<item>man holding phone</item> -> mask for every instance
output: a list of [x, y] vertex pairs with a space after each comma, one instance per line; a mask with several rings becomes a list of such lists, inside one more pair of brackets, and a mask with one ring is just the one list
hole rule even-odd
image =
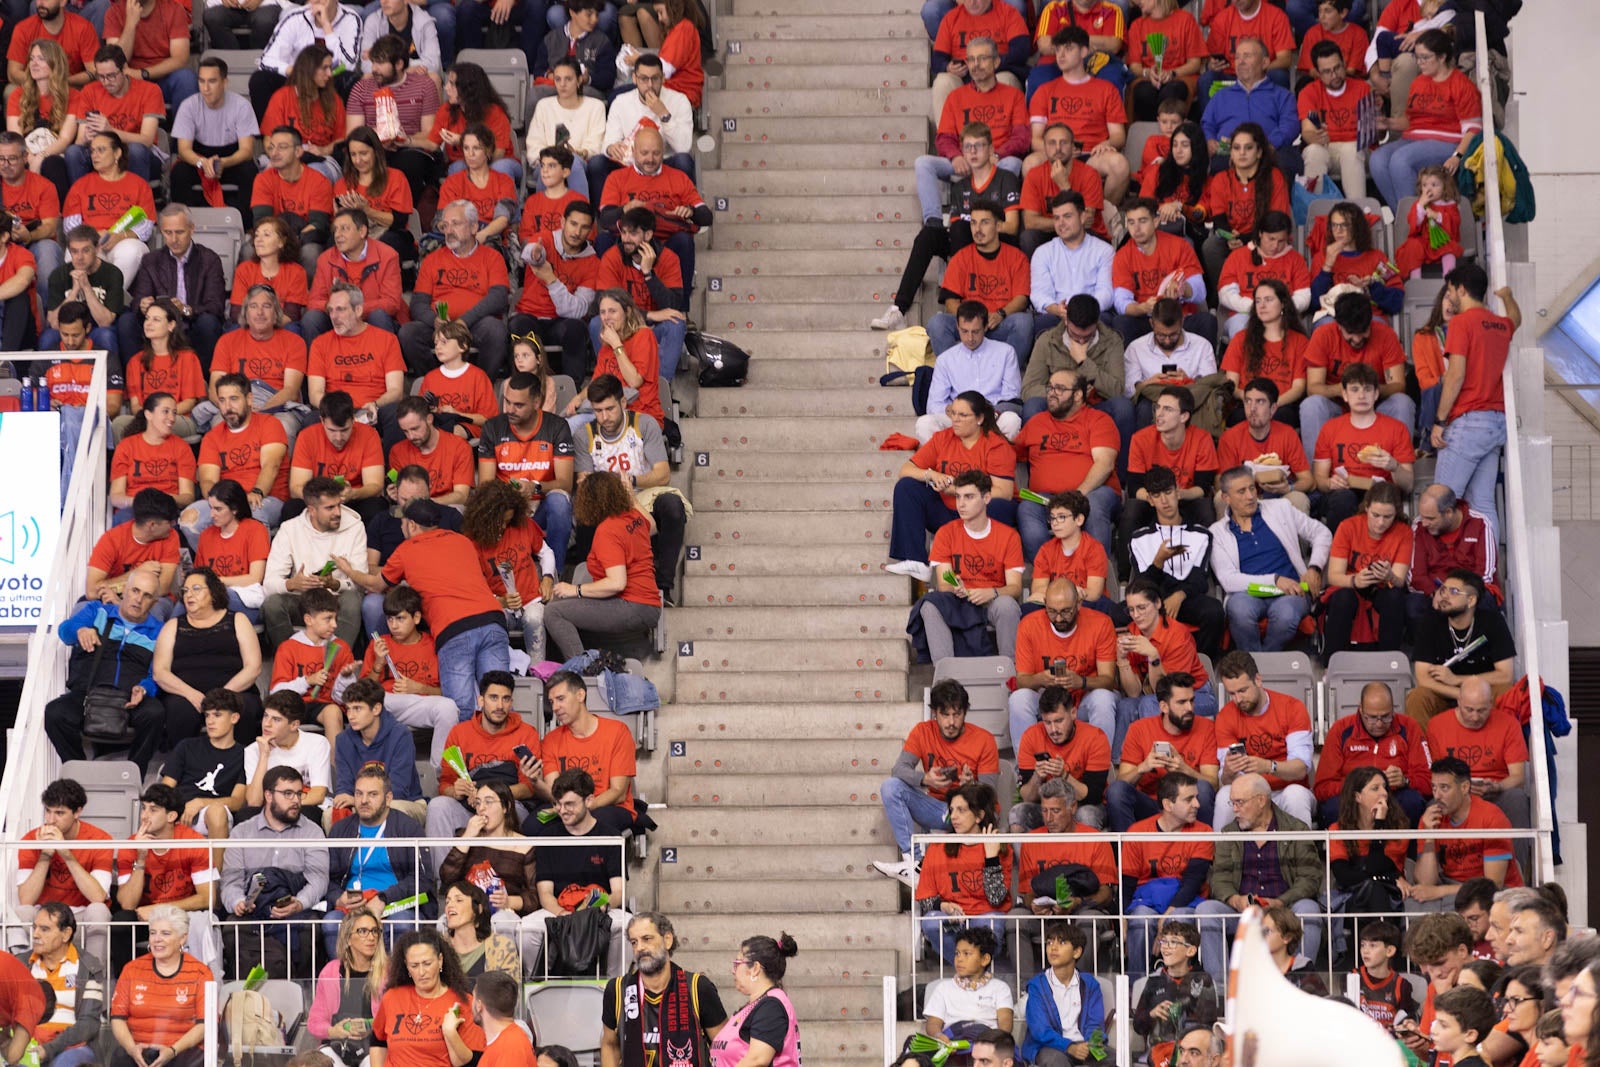
[[1209, 718], [1197, 718], [1194, 707], [1195, 679], [1189, 674], [1174, 671], [1163, 674], [1154, 686], [1160, 714], [1136, 721], [1129, 727], [1114, 777], [1106, 788], [1106, 801], [1111, 830], [1124, 833], [1134, 822], [1160, 814], [1161, 809], [1157, 797], [1157, 787], [1164, 776], [1175, 771], [1195, 779], [1199, 804], [1198, 819], [1207, 826], [1212, 822], [1219, 777], [1215, 723]]
[[1247, 652], [1236, 651], [1226, 654], [1216, 666], [1229, 702], [1217, 713], [1216, 728], [1221, 780], [1213, 822], [1219, 832], [1232, 820], [1231, 783], [1246, 773], [1263, 776], [1270, 788], [1274, 805], [1306, 825], [1311, 825], [1315, 798], [1303, 783], [1309, 780], [1313, 754], [1310, 718], [1304, 703], [1288, 694], [1263, 688], [1257, 664]]
[[1111, 765], [1109, 739], [1098, 727], [1078, 722], [1073, 694], [1063, 686], [1051, 684], [1039, 696], [1039, 719], [1015, 741], [1022, 802], [1012, 805], [1009, 817], [1010, 826], [1031, 831], [1041, 825], [1041, 791], [1044, 784], [1057, 780], [1063, 782], [1073, 798], [1077, 820], [1095, 830], [1105, 825], [1104, 792]]

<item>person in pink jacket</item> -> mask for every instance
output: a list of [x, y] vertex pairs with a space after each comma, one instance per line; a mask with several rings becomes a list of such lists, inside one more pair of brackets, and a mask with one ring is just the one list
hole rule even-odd
[[361, 907], [345, 917], [338, 931], [335, 958], [326, 964], [316, 979], [307, 1025], [310, 1032], [322, 1045], [321, 1051], [345, 1067], [358, 1067], [366, 1058], [367, 1040], [383, 987], [387, 966], [381, 918]]

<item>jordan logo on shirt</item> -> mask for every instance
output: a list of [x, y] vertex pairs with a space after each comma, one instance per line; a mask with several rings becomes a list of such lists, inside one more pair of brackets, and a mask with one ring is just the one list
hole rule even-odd
[[217, 778], [226, 765], [220, 762], [212, 771], [205, 775], [196, 783], [196, 787], [199, 792], [215, 795]]

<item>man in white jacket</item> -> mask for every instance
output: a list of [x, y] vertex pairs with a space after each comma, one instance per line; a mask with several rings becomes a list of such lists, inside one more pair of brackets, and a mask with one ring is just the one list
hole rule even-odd
[[664, 69], [655, 55], [647, 53], [639, 57], [633, 68], [634, 93], [622, 92], [611, 101], [607, 115], [604, 152], [591, 155], [587, 161], [590, 202], [598, 204], [606, 178], [612, 171], [632, 164], [632, 137], [646, 120], [660, 131], [665, 145], [664, 163], [694, 177], [691, 150], [693, 135], [693, 109], [684, 93], [664, 87]]
[[[1327, 528], [1282, 499], [1261, 500], [1254, 477], [1247, 467], [1236, 467], [1222, 473], [1219, 484], [1229, 513], [1212, 526], [1212, 568], [1225, 596], [1225, 611], [1235, 647], [1245, 651], [1279, 651], [1293, 639], [1310, 606], [1321, 593], [1333, 536]], [[1259, 596], [1250, 593], [1251, 586], [1263, 591], [1276, 590]], [[1268, 622], [1264, 638], [1259, 630], [1262, 618]], [[1303, 549], [1302, 542], [1310, 547], [1309, 557]]]
[[300, 515], [282, 524], [272, 542], [263, 582], [266, 598], [263, 610], [264, 627], [273, 646], [290, 638], [300, 622], [299, 593], [311, 588], [322, 587], [336, 593], [339, 601], [337, 636], [353, 646], [360, 632], [362, 593], [335, 565], [326, 577], [318, 573], [340, 556], [357, 569], [365, 572], [368, 560], [366, 531], [356, 512], [342, 504], [342, 488], [331, 478], [320, 476], [309, 479], [301, 494], [307, 509]]
[[323, 43], [331, 52], [335, 73], [334, 82], [341, 97], [347, 96], [363, 70], [361, 49], [362, 23], [356, 10], [343, 7], [338, 0], [310, 0], [301, 8], [297, 8], [282, 16], [261, 56], [259, 68], [250, 78], [249, 93], [252, 106], [257, 115], [264, 114], [272, 95], [285, 84], [288, 73], [299, 53], [313, 43]]

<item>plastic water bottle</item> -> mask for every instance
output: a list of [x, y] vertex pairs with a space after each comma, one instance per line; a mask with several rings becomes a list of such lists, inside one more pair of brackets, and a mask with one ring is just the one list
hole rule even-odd
[[42, 376], [37, 381], [35, 388], [35, 411], [46, 412], [51, 411], [51, 389]]
[[26, 412], [34, 411], [34, 393], [32, 380], [29, 376], [21, 379], [21, 387], [19, 397], [20, 410]]

